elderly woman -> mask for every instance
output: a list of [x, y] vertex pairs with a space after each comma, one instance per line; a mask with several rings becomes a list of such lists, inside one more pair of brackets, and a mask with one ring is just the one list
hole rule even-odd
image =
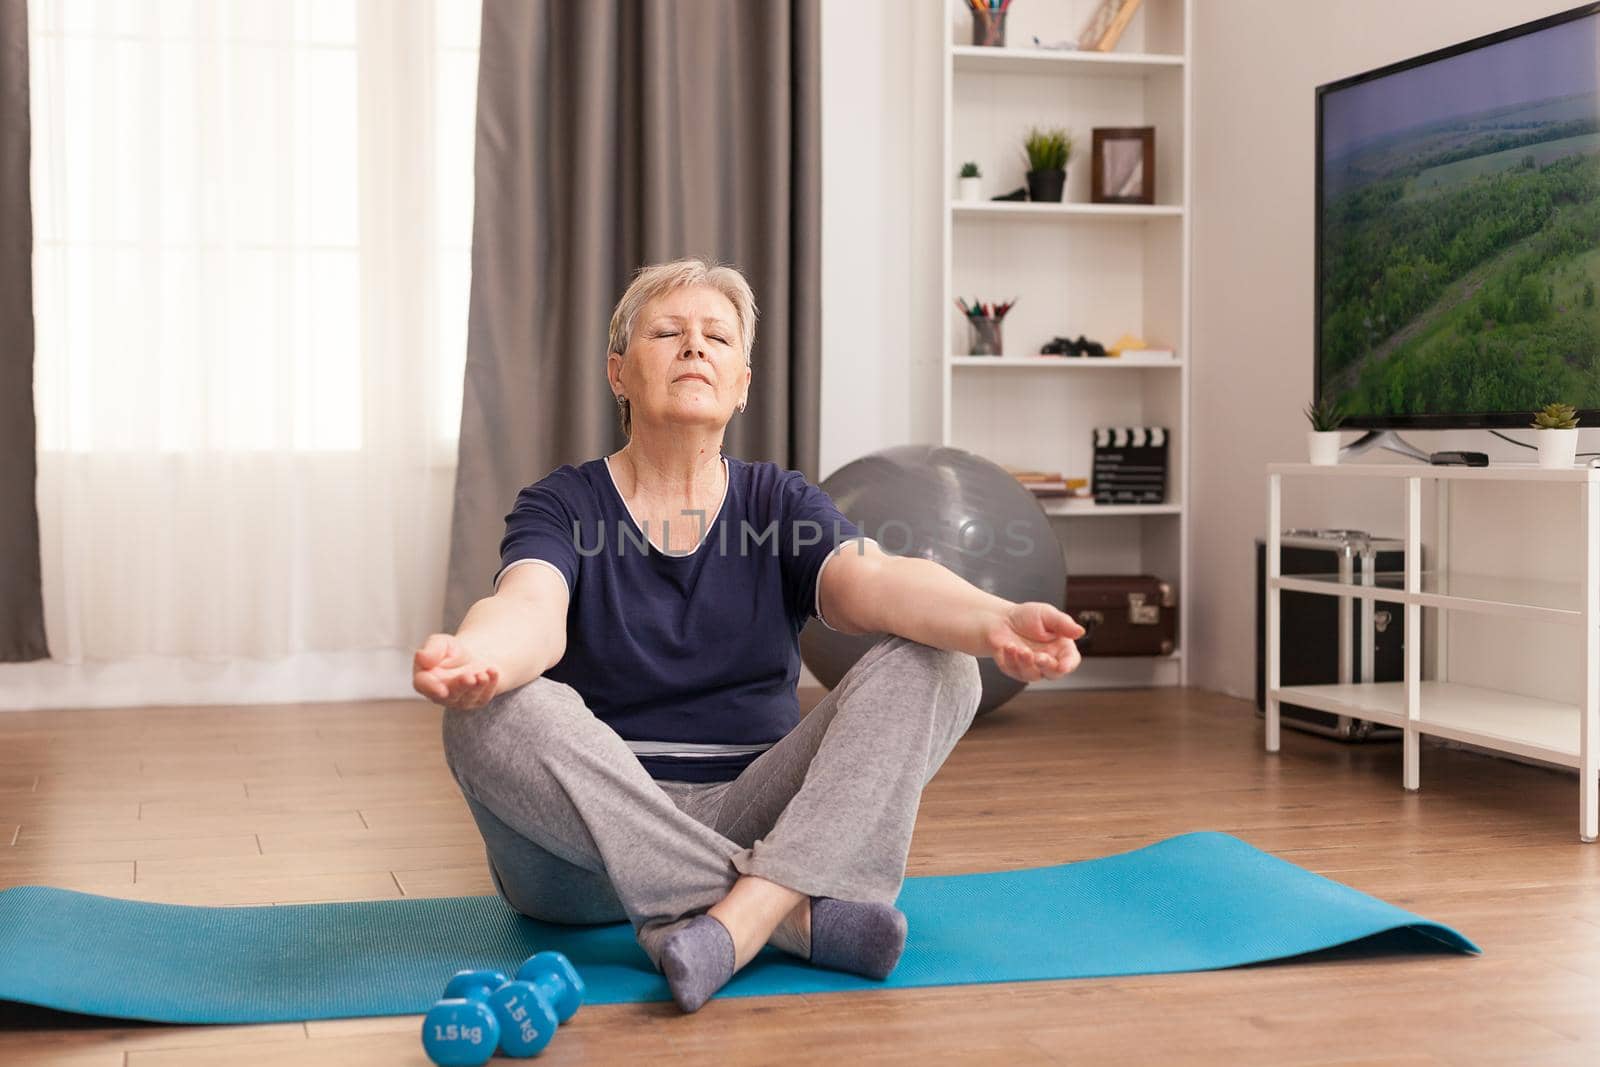
[[[745, 278], [732, 269], [690, 258], [641, 270], [611, 316], [607, 370], [627, 444], [609, 456], [559, 468], [520, 492], [506, 524], [494, 594], [474, 604], [455, 635], [433, 634], [415, 654], [414, 688], [444, 708], [445, 756], [484, 838], [493, 884], [514, 909], [556, 924], [628, 921], [683, 1011], [694, 1011], [767, 944], [819, 965], [883, 979], [905, 946], [906, 919], [896, 907], [922, 790], [968, 727], [981, 697], [977, 656], [993, 657], [1002, 671], [1023, 681], [1058, 677], [1076, 668], [1081, 627], [1053, 605], [1000, 600], [929, 560], [886, 555], [796, 471], [721, 455], [725, 427], [747, 404], [757, 309]], [[797, 705], [798, 633], [812, 615], [837, 632], [884, 635], [803, 720]]]

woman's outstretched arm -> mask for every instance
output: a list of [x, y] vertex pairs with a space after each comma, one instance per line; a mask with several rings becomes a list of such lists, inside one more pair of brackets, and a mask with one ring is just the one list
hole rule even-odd
[[940, 564], [920, 558], [887, 555], [874, 543], [857, 541], [842, 545], [821, 569], [819, 597], [822, 613], [832, 627], [846, 633], [891, 633], [935, 647], [992, 658], [1004, 673], [1024, 681], [1061, 677], [1075, 669], [1082, 660], [1074, 641], [1086, 631], [1057, 606], [1041, 602], [1015, 603], [983, 591]]
[[477, 601], [468, 612], [455, 635], [435, 634], [428, 638], [414, 656], [414, 689], [436, 703], [460, 710], [472, 710], [487, 703], [493, 697], [531, 682], [559, 662], [566, 650], [566, 623], [570, 597], [563, 577], [549, 566], [519, 566], [505, 573], [494, 595]]

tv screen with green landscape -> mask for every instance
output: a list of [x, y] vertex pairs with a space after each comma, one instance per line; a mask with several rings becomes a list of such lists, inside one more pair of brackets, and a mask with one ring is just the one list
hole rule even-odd
[[1367, 429], [1526, 426], [1535, 410], [1559, 400], [1592, 414], [1600, 409], [1600, 192], [1600, 7], [1597, 3], [1323, 86], [1317, 89], [1316, 399], [1340, 402], [1348, 426]]

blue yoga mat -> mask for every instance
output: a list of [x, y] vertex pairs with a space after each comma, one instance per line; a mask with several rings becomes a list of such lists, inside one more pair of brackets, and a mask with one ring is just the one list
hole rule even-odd
[[[667, 1000], [670, 993], [624, 923], [595, 927], [552, 926], [519, 916], [495, 897], [408, 899], [353, 903], [232, 908], [155, 905], [38, 886], [0, 891], [0, 998], [70, 1012], [172, 1023], [254, 1023], [425, 1012], [457, 968], [488, 967], [509, 971], [535, 951], [554, 948], [570, 956], [587, 983], [589, 1004]], [[899, 899], [911, 932], [896, 973], [883, 983], [820, 969], [768, 948], [717, 995], [740, 996], [1125, 975], [1217, 969], [1300, 955], [1395, 930], [1405, 934], [1386, 941], [1404, 952], [1480, 952], [1470, 940], [1450, 929], [1270, 855], [1224, 832], [1193, 832], [1102, 859], [1018, 871], [907, 879]]]

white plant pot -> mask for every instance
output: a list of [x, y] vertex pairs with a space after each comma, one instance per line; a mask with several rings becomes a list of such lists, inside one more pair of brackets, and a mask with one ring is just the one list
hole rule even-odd
[[1338, 431], [1307, 431], [1309, 462], [1314, 465], [1337, 465], [1342, 441], [1342, 434]]
[[958, 179], [960, 200], [965, 201], [981, 201], [981, 177], [966, 177]]
[[1574, 465], [1579, 432], [1577, 428], [1537, 430], [1536, 435], [1540, 466], [1546, 468], [1570, 467]]

